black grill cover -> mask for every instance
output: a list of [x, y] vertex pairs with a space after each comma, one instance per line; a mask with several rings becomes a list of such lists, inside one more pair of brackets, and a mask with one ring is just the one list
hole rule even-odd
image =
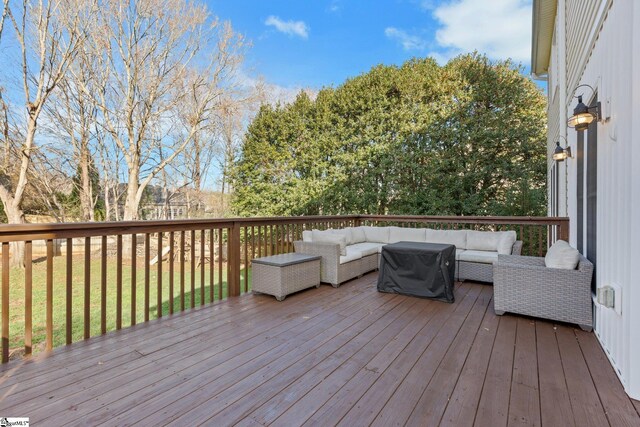
[[383, 246], [381, 254], [380, 269], [377, 287], [380, 292], [395, 293], [433, 299], [450, 303], [454, 302], [455, 245], [413, 242], [400, 242]]

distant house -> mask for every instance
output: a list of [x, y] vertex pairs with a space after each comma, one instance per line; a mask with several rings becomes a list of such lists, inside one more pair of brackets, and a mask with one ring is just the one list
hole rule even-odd
[[[570, 242], [597, 266], [593, 286], [596, 335], [630, 396], [640, 400], [640, 0], [533, 0], [532, 72], [535, 77], [546, 80], [548, 87], [548, 149], [549, 215], [569, 216], [571, 220]], [[577, 95], [581, 95], [586, 108], [600, 106], [599, 116], [579, 132], [567, 125], [578, 103]], [[604, 299], [603, 288], [613, 290], [613, 307], [601, 300], [602, 304], [597, 302], [598, 290]], [[553, 159], [554, 150], [563, 151], [568, 145], [572, 156], [561, 162]]]

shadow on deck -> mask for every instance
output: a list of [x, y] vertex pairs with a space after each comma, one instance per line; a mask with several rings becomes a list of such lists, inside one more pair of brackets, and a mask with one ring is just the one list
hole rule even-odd
[[249, 295], [136, 326], [55, 350], [51, 355], [10, 363], [0, 369], [0, 416], [30, 417], [31, 422], [52, 425], [206, 424], [217, 425], [334, 425], [508, 425], [516, 424], [564, 426], [640, 425], [640, 403], [629, 400], [594, 335], [569, 326], [515, 316], [498, 317], [493, 313], [492, 286], [469, 283], [457, 285], [455, 305], [376, 292], [376, 272], [334, 289], [327, 286], [298, 293], [279, 303], [273, 297]]

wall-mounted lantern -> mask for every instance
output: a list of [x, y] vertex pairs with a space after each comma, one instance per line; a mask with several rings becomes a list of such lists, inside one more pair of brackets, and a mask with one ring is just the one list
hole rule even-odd
[[[594, 120], [599, 121], [601, 117], [601, 103], [597, 102], [593, 107], [587, 107], [583, 102], [582, 94], [575, 97], [578, 99], [578, 103], [574, 109], [573, 114], [568, 120], [568, 126], [575, 129], [577, 131], [583, 131], [587, 129], [590, 123], [592, 123]], [[581, 87], [588, 87], [595, 93], [594, 89], [588, 85], [579, 85], [574, 91], [574, 92]]]
[[558, 137], [564, 139], [566, 144], [567, 144], [567, 147], [563, 149], [560, 145], [560, 141], [556, 141], [556, 147], [553, 154], [553, 160], [558, 161], [556, 162], [561, 162], [568, 158], [573, 158], [571, 150], [571, 148], [568, 144], [567, 140], [564, 137], [560, 136]]

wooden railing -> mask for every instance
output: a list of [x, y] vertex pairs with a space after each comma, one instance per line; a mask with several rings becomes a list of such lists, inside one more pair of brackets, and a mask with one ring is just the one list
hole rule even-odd
[[[251, 290], [250, 264], [253, 258], [294, 251], [293, 242], [302, 238], [302, 230], [334, 228], [362, 225], [390, 225], [437, 228], [498, 230], [514, 229], [525, 244], [525, 254], [542, 256], [550, 243], [557, 238], [568, 239], [568, 218], [493, 217], [446, 217], [349, 215], [337, 216], [282, 217], [100, 223], [37, 224], [0, 226], [1, 268], [1, 310], [2, 363], [9, 361], [11, 348], [16, 353], [32, 354], [36, 350], [49, 350], [58, 345], [67, 344], [210, 303]], [[23, 260], [23, 267], [10, 268], [14, 263]]]

